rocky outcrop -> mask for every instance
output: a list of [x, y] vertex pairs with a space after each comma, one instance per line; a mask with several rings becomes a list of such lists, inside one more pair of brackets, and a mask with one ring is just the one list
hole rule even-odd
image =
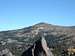
[[0, 52], [0, 56], [16, 56], [12, 54], [9, 50], [10, 49], [5, 49], [1, 51]]
[[44, 37], [42, 37], [42, 38], [36, 41], [33, 45], [34, 46], [32, 46], [27, 50], [22, 53], [22, 56], [54, 56], [50, 49], [48, 48], [47, 43]]

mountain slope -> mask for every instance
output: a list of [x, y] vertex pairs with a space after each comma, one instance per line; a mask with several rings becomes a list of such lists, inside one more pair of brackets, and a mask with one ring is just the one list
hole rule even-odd
[[70, 27], [66, 27], [53, 25], [45, 23], [38, 23], [40, 24], [36, 24], [32, 26], [21, 29], [16, 30], [4, 31], [0, 32], [0, 46], [1, 46], [0, 50], [4, 49], [5, 48], [9, 48], [12, 52], [14, 54], [17, 56], [20, 56], [22, 52], [26, 50], [32, 45], [33, 45], [34, 42], [40, 38], [38, 37], [44, 36], [46, 39], [48, 43], [49, 47], [54, 47], [54, 48], [58, 46], [59, 47], [63, 46], [67, 48], [72, 47], [70, 46], [75, 46], [75, 29]]

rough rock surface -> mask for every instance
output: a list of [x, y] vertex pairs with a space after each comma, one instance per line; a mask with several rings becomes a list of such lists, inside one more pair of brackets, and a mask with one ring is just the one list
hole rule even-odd
[[47, 43], [45, 39], [44, 38], [43, 36], [42, 39], [40, 39], [34, 43], [32, 47], [31, 47], [26, 51], [23, 52], [22, 56], [55, 56], [53, 54], [47, 45]]

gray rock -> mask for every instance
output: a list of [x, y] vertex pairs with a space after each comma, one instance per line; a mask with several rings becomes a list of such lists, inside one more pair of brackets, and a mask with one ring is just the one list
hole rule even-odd
[[28, 50], [23, 52], [22, 56], [54, 56], [50, 49], [48, 48], [47, 43], [44, 37], [41, 37], [43, 38], [38, 40], [32, 45], [34, 46], [31, 46]]

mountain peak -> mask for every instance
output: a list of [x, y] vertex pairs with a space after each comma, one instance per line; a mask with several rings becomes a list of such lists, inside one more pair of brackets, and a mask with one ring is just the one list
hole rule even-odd
[[44, 22], [40, 22], [40, 23], [33, 25], [36, 26], [49, 26], [52, 25]]
[[47, 25], [49, 24], [45, 22], [41, 22], [39, 23], [35, 25]]

